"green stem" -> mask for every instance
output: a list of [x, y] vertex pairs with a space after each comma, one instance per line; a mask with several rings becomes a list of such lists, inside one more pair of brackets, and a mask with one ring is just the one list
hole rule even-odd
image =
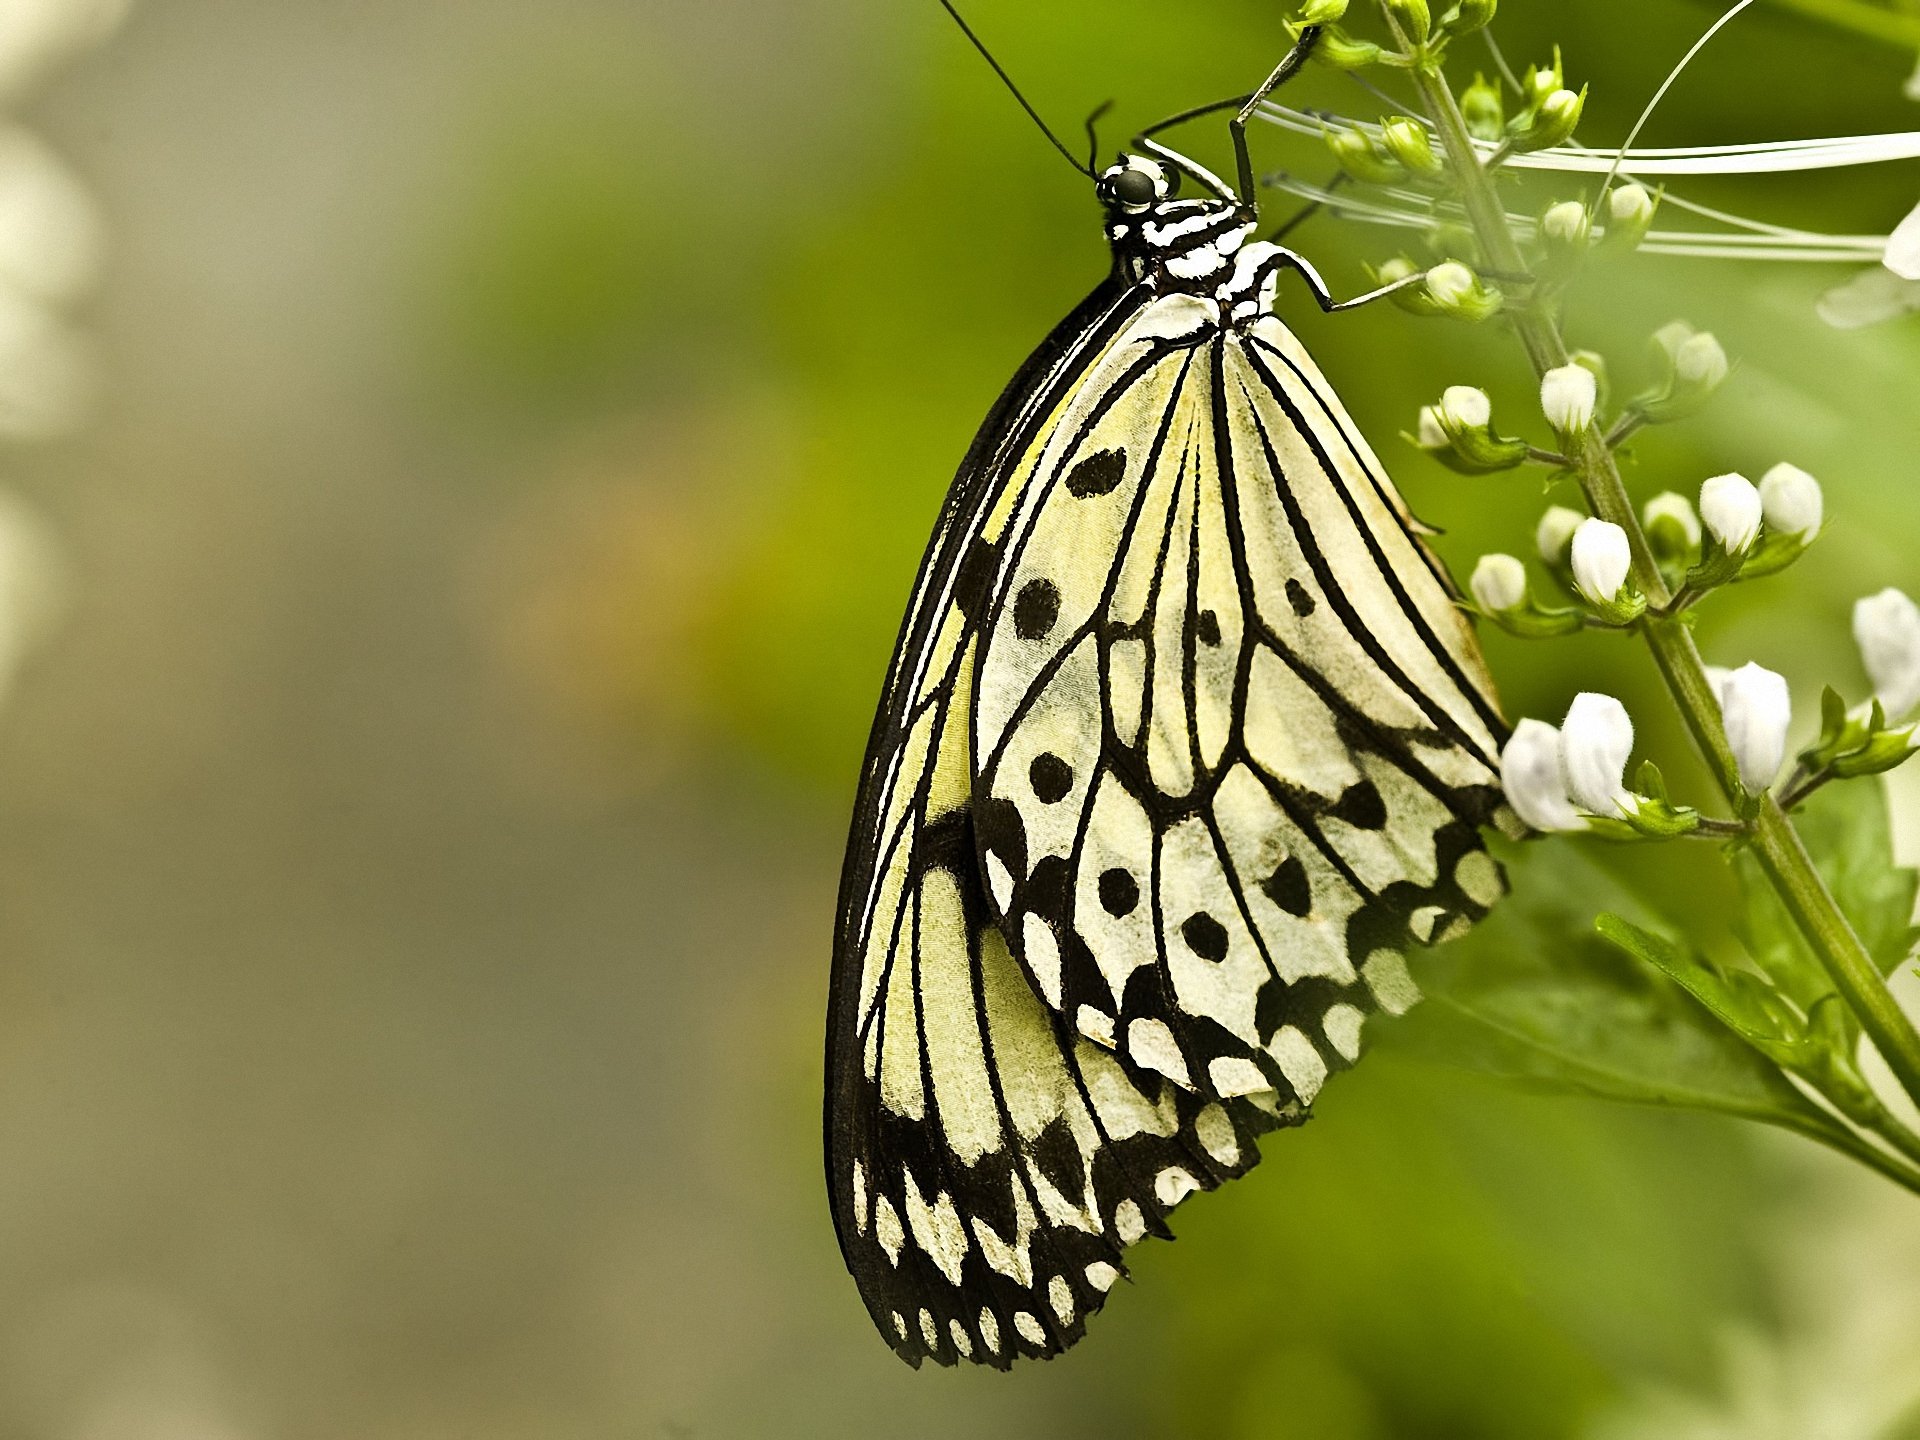
[[[1760, 799], [1752, 843], [1762, 868], [1808, 942], [1909, 1096], [1920, 1102], [1920, 1033], [1892, 998], [1875, 963], [1830, 894], [1799, 837], [1772, 795]], [[1492, 179], [1476, 158], [1459, 105], [1437, 68], [1422, 66], [1411, 72], [1458, 184], [1459, 195], [1490, 268], [1517, 274], [1525, 270], [1525, 257], [1510, 228]], [[1677, 618], [1649, 614], [1641, 628], [1664, 680], [1728, 803], [1739, 811], [1747, 799], [1722, 727], [1718, 704], [1690, 629]], [[1636, 581], [1654, 611], [1673, 598], [1635, 513], [1611, 448], [1592, 428], [1570, 456], [1593, 514], [1619, 526], [1628, 536]], [[1569, 362], [1569, 353], [1554, 316], [1542, 308], [1530, 306], [1507, 312], [1538, 376]]]

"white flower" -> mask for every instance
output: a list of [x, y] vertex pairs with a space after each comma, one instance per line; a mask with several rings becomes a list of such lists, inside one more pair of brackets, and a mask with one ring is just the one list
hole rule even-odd
[[1816, 305], [1817, 316], [1831, 327], [1842, 330], [1854, 330], [1881, 323], [1920, 309], [1920, 280], [1905, 280], [1880, 265], [1860, 271], [1853, 279], [1825, 291]]
[[1585, 812], [1603, 816], [1622, 817], [1632, 814], [1634, 801], [1624, 785], [1625, 768], [1632, 751], [1634, 732], [1632, 722], [1621, 702], [1609, 695], [1585, 692], [1575, 697], [1561, 728], [1561, 757], [1563, 774], [1569, 795]]
[[1853, 632], [1861, 657], [1889, 723], [1901, 720], [1920, 703], [1920, 609], [1904, 592], [1891, 588], [1857, 601], [1853, 613]]
[[1550, 239], [1569, 245], [1577, 246], [1585, 241], [1588, 235], [1589, 225], [1584, 205], [1577, 201], [1567, 200], [1549, 207], [1542, 217], [1542, 231]]
[[1537, 551], [1545, 562], [1556, 565], [1565, 561], [1573, 535], [1586, 517], [1568, 507], [1555, 505], [1549, 508], [1543, 515], [1536, 528], [1535, 537]]
[[1459, 307], [1477, 294], [1478, 286], [1476, 278], [1468, 267], [1456, 261], [1447, 261], [1431, 268], [1426, 274], [1426, 285], [1429, 295], [1440, 305], [1447, 308]]
[[1517, 815], [1532, 829], [1546, 833], [1584, 829], [1586, 824], [1570, 802], [1561, 764], [1561, 737], [1556, 728], [1536, 719], [1522, 719], [1516, 727], [1500, 757], [1501, 783], [1508, 801]]
[[1416, 439], [1419, 446], [1427, 450], [1436, 450], [1446, 448], [1450, 442], [1436, 406], [1429, 405], [1421, 407], [1418, 418]]
[[1758, 535], [1763, 513], [1760, 493], [1746, 477], [1736, 472], [1709, 478], [1700, 489], [1699, 511], [1706, 528], [1730, 554], [1742, 554], [1751, 547]]
[[1729, 372], [1729, 361], [1721, 345], [1711, 333], [1700, 332], [1688, 336], [1673, 352], [1676, 379], [1687, 386], [1709, 391], [1724, 381]]
[[1818, 533], [1823, 521], [1823, 497], [1821, 487], [1813, 476], [1789, 463], [1781, 462], [1765, 473], [1758, 487], [1766, 523], [1770, 530], [1811, 541]]
[[1651, 220], [1654, 210], [1654, 202], [1649, 192], [1637, 183], [1630, 182], [1614, 188], [1608, 197], [1609, 217], [1615, 224], [1633, 227], [1643, 226]]
[[1920, 281], [1920, 206], [1916, 206], [1895, 229], [1889, 237], [1882, 261], [1885, 268], [1903, 279]]
[[1580, 522], [1571, 540], [1571, 562], [1575, 587], [1593, 604], [1610, 604], [1617, 599], [1629, 573], [1631, 556], [1628, 538], [1621, 526], [1589, 516]]
[[1443, 427], [1452, 430], [1480, 430], [1489, 427], [1491, 419], [1491, 400], [1484, 391], [1474, 387], [1456, 385], [1447, 388], [1443, 393], [1438, 409], [1438, 418]]
[[1508, 554], [1493, 553], [1481, 556], [1471, 576], [1470, 588], [1476, 602], [1485, 612], [1496, 614], [1513, 609], [1524, 601], [1527, 591], [1527, 579], [1524, 566], [1520, 560]]
[[1742, 783], [1749, 791], [1760, 792], [1772, 784], [1784, 760], [1792, 704], [1785, 678], [1752, 662], [1730, 672], [1721, 672], [1717, 678], [1711, 674], [1720, 703], [1726, 735]]
[[1684, 548], [1691, 549], [1700, 543], [1701, 529], [1699, 520], [1690, 501], [1683, 495], [1669, 491], [1652, 497], [1644, 506], [1642, 512], [1643, 525], [1651, 534], [1658, 526], [1671, 524], [1679, 528]]
[[1569, 364], [1549, 370], [1542, 379], [1541, 390], [1542, 409], [1549, 423], [1560, 435], [1575, 436], [1585, 432], [1592, 422], [1597, 399], [1597, 380], [1591, 371], [1578, 364]]

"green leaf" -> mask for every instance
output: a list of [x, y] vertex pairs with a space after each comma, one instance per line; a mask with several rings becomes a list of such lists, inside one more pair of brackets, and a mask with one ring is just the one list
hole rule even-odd
[[[1758, 1120], [1831, 1140], [1839, 1128], [1772, 1064], [1663, 973], [1640, 965], [1595, 932], [1592, 917], [1596, 910], [1625, 911], [1653, 920], [1615, 878], [1567, 842], [1531, 845], [1509, 859], [1514, 893], [1469, 936], [1437, 953], [1423, 971], [1436, 1002], [1419, 1025], [1407, 1025], [1408, 1037], [1425, 1055], [1510, 1081], [1629, 1102], [1715, 1111]], [[1615, 917], [1616, 923], [1655, 940], [1647, 929]]]

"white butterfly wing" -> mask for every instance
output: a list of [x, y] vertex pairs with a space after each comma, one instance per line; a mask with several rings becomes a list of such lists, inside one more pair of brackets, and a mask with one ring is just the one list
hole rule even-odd
[[1304, 351], [1277, 320], [1222, 333], [1206, 301], [1171, 296], [1083, 308], [1015, 384], [956, 485], [910, 612], [867, 766], [843, 896], [829, 1043], [828, 1166], [843, 1250], [881, 1330], [910, 1362], [1051, 1354], [1074, 1340], [1121, 1272], [1120, 1250], [1163, 1226], [1174, 1204], [1255, 1164], [1257, 1132], [1300, 1119], [1328, 1072], [1353, 1062], [1365, 1014], [1416, 999], [1405, 950], [1472, 921], [1499, 895], [1500, 879], [1477, 834], [1496, 807], [1499, 720], [1470, 630], [1396, 494]]

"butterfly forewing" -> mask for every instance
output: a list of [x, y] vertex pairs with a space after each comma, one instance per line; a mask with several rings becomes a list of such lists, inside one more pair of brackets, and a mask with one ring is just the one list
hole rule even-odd
[[[1051, 338], [1003, 398], [956, 482], [917, 586], [867, 760], [841, 901], [828, 1046], [828, 1166], [841, 1244], [876, 1322], [904, 1359], [1005, 1363], [1069, 1345], [1122, 1272], [1123, 1248], [1165, 1228], [1174, 1205], [1254, 1165], [1258, 1133], [1301, 1120], [1326, 1077], [1357, 1059], [1364, 1017], [1417, 999], [1406, 952], [1472, 923], [1498, 896], [1501, 880], [1478, 835], [1499, 804], [1495, 770], [1501, 724], [1471, 630], [1393, 487], [1298, 341], [1270, 314], [1226, 326], [1208, 295], [1161, 289], [1123, 271]], [[1229, 215], [1179, 243], [1238, 245]], [[1182, 252], [1183, 274], [1208, 274], [1207, 256]]]

